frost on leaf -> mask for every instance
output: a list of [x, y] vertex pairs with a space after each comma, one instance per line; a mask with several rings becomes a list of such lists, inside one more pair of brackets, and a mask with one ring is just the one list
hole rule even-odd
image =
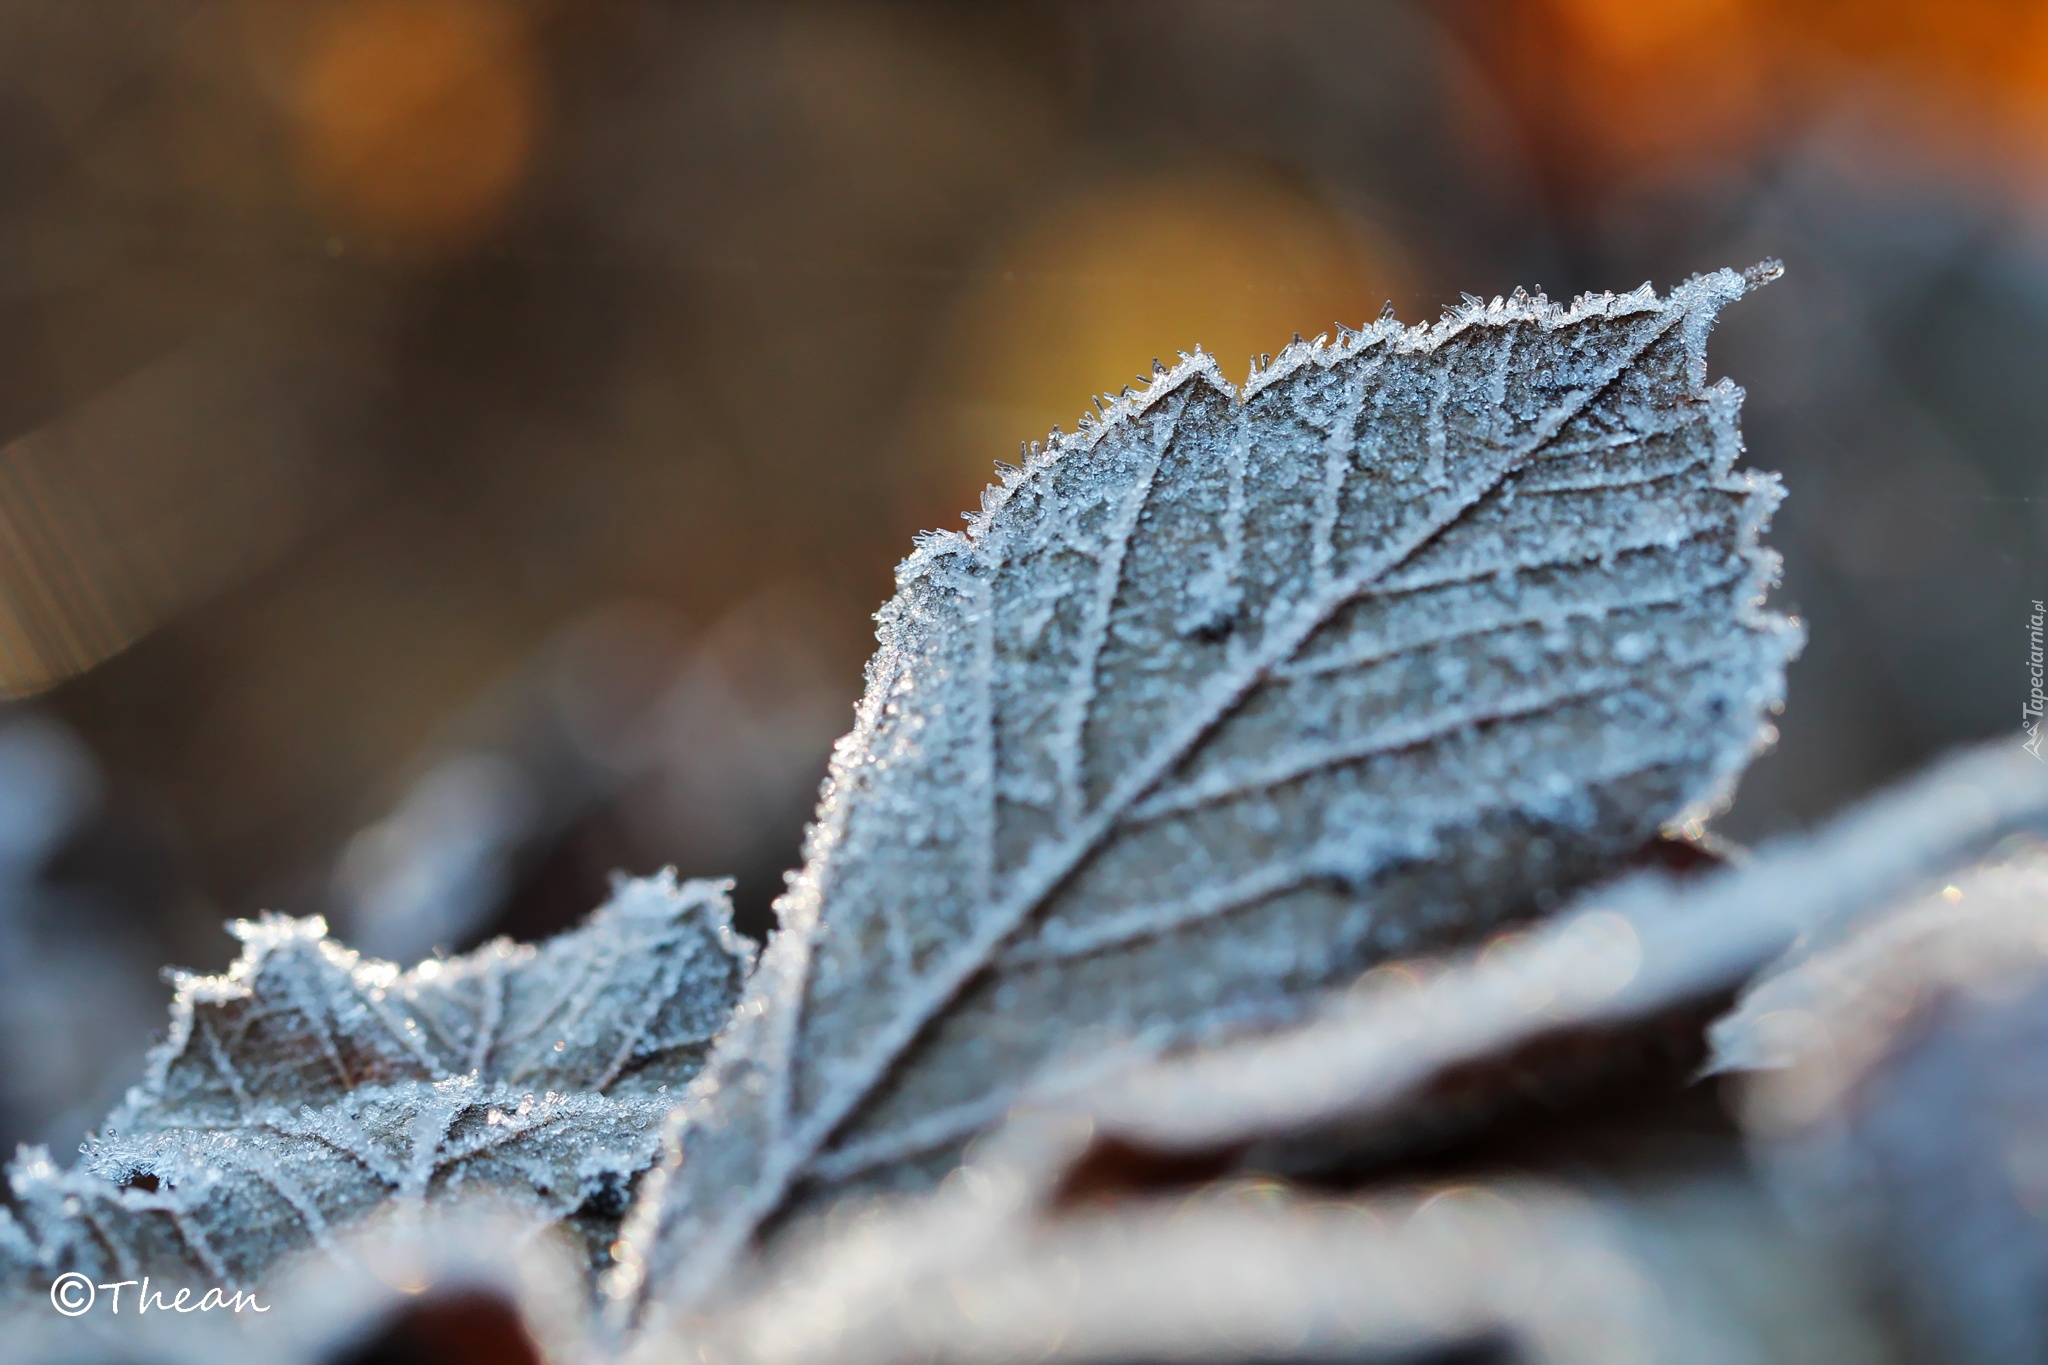
[[582, 926], [534, 949], [496, 941], [463, 958], [427, 961], [408, 971], [361, 957], [327, 938], [322, 920], [273, 916], [232, 924], [244, 951], [223, 977], [180, 976], [169, 1035], [137, 1085], [69, 1172], [31, 1148], [9, 1170], [17, 1218], [0, 1211], [0, 1272], [35, 1293], [66, 1269], [106, 1277], [183, 1272], [204, 1283], [251, 1284], [281, 1255], [317, 1242], [381, 1209], [478, 1195], [515, 1207], [538, 1223], [566, 1219], [593, 1250], [609, 1244], [635, 1179], [653, 1161], [670, 1095], [697, 1073], [751, 966], [752, 948], [731, 932], [723, 885], [663, 877], [627, 882]]
[[1776, 564], [1756, 539], [1780, 492], [1770, 476], [1737, 472], [1739, 389], [1706, 383], [1705, 340], [1718, 310], [1776, 272], [1773, 266], [1561, 306], [1521, 294], [1410, 329], [1388, 320], [1329, 344], [1295, 342], [1238, 391], [1199, 352], [1007, 470], [964, 535], [931, 535], [901, 567], [854, 730], [838, 747], [823, 806], [747, 1007], [691, 1094], [657, 1196], [634, 1220], [613, 1292], [628, 1301], [650, 1275], [676, 1303], [700, 1296], [769, 1221], [853, 1189], [928, 1183], [1027, 1087], [1079, 1083], [1094, 1066], [1296, 1011], [1309, 994], [1388, 957], [1472, 939], [1596, 876], [1666, 825], [1716, 802], [1759, 742], [1800, 631], [1760, 605]]

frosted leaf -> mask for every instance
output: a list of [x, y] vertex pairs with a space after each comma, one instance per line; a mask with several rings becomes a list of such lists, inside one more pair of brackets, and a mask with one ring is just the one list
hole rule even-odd
[[1800, 629], [1760, 607], [1776, 563], [1756, 538], [1780, 493], [1772, 477], [1737, 472], [1739, 389], [1706, 383], [1704, 344], [1717, 312], [1777, 268], [1559, 305], [1520, 294], [1406, 330], [1390, 318], [1331, 345], [1295, 342], [1237, 391], [1201, 352], [1047, 444], [987, 494], [966, 535], [931, 535], [900, 568], [853, 733], [840, 743], [807, 857], [743, 1012], [691, 1094], [658, 1198], [636, 1217], [613, 1293], [630, 1301], [650, 1269], [669, 1300], [685, 1304], [709, 1289], [765, 1222], [857, 1188], [929, 1182], [1028, 1086], [1297, 1009], [1302, 998], [1390, 956], [1473, 939], [1603, 872], [1665, 825], [1717, 801], [1759, 742]]
[[2040, 1309], [2048, 1289], [2048, 1241], [2040, 1217], [2048, 1202], [2048, 902], [2048, 842], [2016, 838], [1993, 859], [1808, 947], [1753, 989], [1715, 1032], [1725, 1066], [1746, 1068], [1742, 1116], [1763, 1170], [1800, 1221], [1854, 1256], [1871, 1285], [1917, 1339], [1925, 1358], [1976, 1364], [2048, 1361], [2048, 1322]]
[[225, 976], [179, 978], [169, 1038], [151, 1055], [146, 1076], [67, 1172], [31, 1149], [9, 1169], [18, 1219], [0, 1212], [0, 1276], [33, 1293], [57, 1272], [188, 1273], [209, 1283], [252, 1284], [281, 1254], [319, 1242], [383, 1209], [485, 1194], [544, 1223], [567, 1219], [593, 1249], [609, 1244], [633, 1182], [654, 1158], [670, 1100], [698, 1070], [752, 963], [752, 948], [732, 933], [722, 883], [677, 882], [667, 875], [625, 883], [584, 925], [535, 949], [496, 941], [461, 959], [428, 961], [408, 971], [363, 958], [326, 938], [322, 921], [272, 916], [231, 926], [245, 947]]
[[[1862, 918], [1819, 942], [1808, 942], [1747, 988], [1738, 1007], [1712, 1028], [1718, 1070], [1759, 1072], [1756, 1088], [1785, 1095], [1762, 1106], [1790, 1125], [1794, 1109], [1809, 1119], [1829, 1106], [1909, 1032], [1915, 1009], [1954, 991], [2010, 995], [2048, 968], [2048, 845], [2020, 836], [1993, 862], [1952, 873], [1939, 888], [1904, 883], [1884, 914]], [[2048, 834], [2048, 817], [2033, 822], [2035, 831]]]
[[1524, 1183], [1391, 1193], [1341, 1202], [1300, 1197], [1270, 1180], [1223, 1186], [1186, 1200], [1134, 1202], [1041, 1220], [1020, 1206], [1002, 1168], [966, 1167], [937, 1196], [865, 1213], [857, 1219], [825, 1219], [817, 1236], [786, 1241], [748, 1293], [705, 1316], [649, 1333], [627, 1365], [689, 1358], [721, 1365], [791, 1365], [803, 1361], [1063, 1362], [1325, 1360], [1380, 1362], [1478, 1358], [1539, 1362], [1729, 1362], [1873, 1357], [1770, 1351], [1807, 1338], [1863, 1347], [1868, 1339], [1834, 1318], [1842, 1305], [1823, 1275], [1773, 1243], [1768, 1215], [1732, 1183], [1711, 1184], [1692, 1199], [1734, 1219], [1749, 1265], [1767, 1265], [1800, 1294], [1792, 1325], [1746, 1321], [1730, 1308], [1747, 1308], [1672, 1250], [1691, 1230], [1552, 1186]]
[[[1262, 1144], [1254, 1159], [1287, 1155], [1290, 1142], [1384, 1146], [1406, 1130], [1484, 1121], [1513, 1095], [1545, 1081], [1546, 1042], [1577, 1037], [1612, 1036], [1718, 1000], [1796, 943], [1821, 941], [1892, 905], [1905, 889], [1947, 875], [1998, 841], [2030, 830], [2048, 833], [2048, 769], [2009, 744], [1957, 756], [1806, 834], [1777, 839], [1734, 866], [1686, 880], [1647, 874], [1591, 890], [1547, 924], [1498, 938], [1479, 951], [1438, 960], [1402, 962], [1368, 973], [1303, 1027], [1214, 1047], [1138, 1069], [1075, 1097], [1099, 1138], [1163, 1154], [1227, 1151]], [[1884, 1047], [1917, 987], [1888, 981], [1889, 968], [1923, 975], [1933, 962], [1901, 935], [1956, 921], [1958, 907], [1937, 898], [1920, 918], [1861, 933], [1840, 951], [1755, 989], [1742, 1009], [1713, 1029], [1720, 1068], [1779, 1065], [1788, 1025], [1805, 1019], [1829, 1039], [1835, 1066]], [[1556, 1048], [1566, 1087], [1600, 1064], [1599, 1049]], [[1986, 935], [1978, 956], [2036, 966], [2039, 948], [2015, 955]], [[2008, 936], [2033, 932], [2032, 920], [1999, 919]], [[1474, 1064], [1513, 1058], [1513, 1065], [1482, 1072]], [[1825, 990], [1840, 1000], [1827, 1010], [1811, 998]], [[1443, 1100], [1441, 1081], [1460, 1077]], [[1819, 1021], [1853, 1007], [1859, 1015]]]

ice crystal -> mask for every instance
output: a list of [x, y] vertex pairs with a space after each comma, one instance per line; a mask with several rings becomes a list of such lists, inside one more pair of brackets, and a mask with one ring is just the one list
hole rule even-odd
[[612, 1292], [625, 1303], [651, 1281], [677, 1305], [703, 1295], [765, 1224], [850, 1190], [927, 1183], [1028, 1088], [1079, 1083], [1094, 1067], [1296, 1010], [1309, 994], [1390, 956], [1472, 939], [1597, 875], [1668, 823], [1711, 806], [1759, 743], [1800, 628], [1761, 607], [1776, 564], [1756, 539], [1780, 492], [1771, 476], [1737, 472], [1739, 389], [1706, 383], [1705, 340], [1719, 309], [1777, 272], [1769, 266], [1560, 306], [1519, 292], [1410, 329], [1393, 321], [1289, 346], [1236, 390], [1200, 351], [1006, 469], [964, 534], [930, 535], [901, 567], [853, 733], [840, 743], [817, 824], [750, 997], [685, 1103], [657, 1196], [636, 1216]]
[[328, 939], [322, 921], [271, 916], [232, 925], [244, 952], [223, 977], [179, 976], [170, 1032], [136, 1086], [68, 1172], [31, 1148], [9, 1169], [17, 1218], [0, 1211], [0, 1271], [32, 1294], [69, 1269], [101, 1277], [184, 1273], [208, 1284], [252, 1284], [280, 1257], [384, 1210], [477, 1195], [520, 1209], [537, 1223], [569, 1219], [597, 1255], [623, 1212], [632, 1183], [653, 1159], [669, 1101], [698, 1070], [752, 963], [752, 947], [731, 932], [723, 884], [663, 877], [627, 882], [582, 926], [534, 949], [497, 941], [459, 959], [426, 961], [408, 971], [363, 958]]

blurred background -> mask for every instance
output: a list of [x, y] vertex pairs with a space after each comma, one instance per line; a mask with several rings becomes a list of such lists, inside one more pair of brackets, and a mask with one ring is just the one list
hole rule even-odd
[[1730, 313], [1713, 364], [1746, 386], [1752, 462], [1786, 474], [1784, 599], [1812, 623], [1775, 753], [1756, 765], [1723, 829], [1739, 841], [1805, 823], [1953, 743], [2019, 730], [2031, 599], [2048, 592], [2048, 4], [2018, 0], [1042, 0], [856, 4], [618, 0], [128, 0], [116, 25], [92, 6], [0, 0], [0, 677], [22, 701], [0, 709], [0, 1139], [74, 1144], [131, 1079], [168, 998], [159, 963], [217, 971], [231, 956], [225, 916], [319, 912], [365, 952], [403, 959], [562, 928], [602, 899], [612, 870], [735, 876], [744, 926], [760, 933], [858, 686], [873, 612], [917, 529], [958, 525], [999, 458], [1197, 341], [1241, 375], [1247, 354], [1396, 310], [1424, 321], [1465, 292], [1616, 290], [1779, 255], [1786, 281]]

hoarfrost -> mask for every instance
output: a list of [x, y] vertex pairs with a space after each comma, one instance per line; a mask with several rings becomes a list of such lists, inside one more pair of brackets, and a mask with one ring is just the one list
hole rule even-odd
[[838, 747], [820, 815], [748, 1001], [682, 1108], [671, 1155], [635, 1218], [610, 1292], [628, 1305], [651, 1283], [674, 1306], [699, 1300], [765, 1224], [854, 1190], [929, 1183], [1026, 1089], [1072, 1085], [1136, 1055], [1299, 1011], [1298, 1001], [1389, 956], [1469, 940], [1590, 880], [1669, 823], [1711, 807], [1759, 743], [1801, 630], [1760, 606], [1777, 565], [1756, 539], [1780, 493], [1771, 476], [1737, 472], [1739, 389], [1706, 383], [1705, 340], [1719, 309], [1777, 273], [1770, 265], [1561, 306], [1519, 293], [1407, 330], [1389, 318], [1335, 344], [1295, 342], [1236, 391], [1201, 352], [1039, 448], [986, 494], [965, 535], [929, 535], [900, 569], [854, 730]]

